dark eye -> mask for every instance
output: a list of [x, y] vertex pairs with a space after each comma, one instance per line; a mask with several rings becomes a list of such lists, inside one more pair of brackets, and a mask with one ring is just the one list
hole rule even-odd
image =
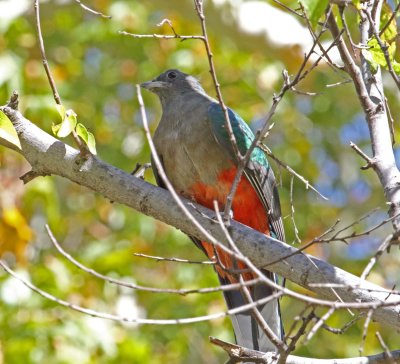
[[171, 71], [169, 72], [168, 72], [167, 76], [169, 79], [173, 79], [177, 77], [177, 76], [176, 72], [172, 71]]

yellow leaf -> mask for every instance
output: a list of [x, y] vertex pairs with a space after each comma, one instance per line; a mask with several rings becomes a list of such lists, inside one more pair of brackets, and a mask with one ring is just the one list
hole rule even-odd
[[22, 149], [18, 136], [18, 135], [12, 123], [8, 117], [1, 111], [0, 112], [0, 139], [3, 139], [12, 144], [16, 146], [20, 149]]
[[25, 218], [15, 206], [2, 211], [2, 215], [0, 221], [0, 257], [4, 252], [9, 252], [13, 253], [19, 262], [24, 263], [26, 259], [25, 254], [26, 247], [28, 243], [33, 237], [33, 233]]

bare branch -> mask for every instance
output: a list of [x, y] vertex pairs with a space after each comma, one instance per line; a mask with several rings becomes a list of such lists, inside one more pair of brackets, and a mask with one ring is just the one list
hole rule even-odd
[[356, 144], [351, 141], [350, 142], [350, 147], [354, 149], [367, 163], [365, 166], [361, 167], [364, 170], [369, 169], [367, 168], [373, 167], [374, 163], [373, 159], [371, 158], [362, 151]]
[[305, 346], [311, 339], [322, 325], [324, 324], [326, 320], [328, 320], [331, 315], [335, 312], [336, 309], [333, 305], [317, 322], [314, 326], [310, 331], [306, 338], [305, 338], [304, 342]]
[[366, 279], [371, 271], [373, 267], [379, 258], [389, 246], [392, 241], [393, 237], [393, 234], [391, 234], [385, 238], [381, 244], [373, 257], [372, 257], [362, 273], [360, 278], [362, 279]]
[[380, 344], [384, 350], [384, 354], [386, 359], [386, 362], [392, 364], [396, 364], [396, 362], [394, 359], [392, 354], [389, 350], [383, 339], [380, 334], [378, 330], [376, 333], [376, 337], [377, 337]]
[[[276, 352], [271, 352], [265, 353], [245, 348], [234, 344], [228, 343], [214, 337], [210, 337], [211, 343], [220, 347], [226, 351], [229, 356], [233, 359], [232, 363], [239, 363], [243, 361], [264, 364], [269, 364], [276, 363], [279, 358]], [[388, 353], [385, 352], [380, 354], [362, 357], [358, 357], [342, 359], [322, 359], [308, 358], [291, 355], [288, 356], [286, 360], [286, 364], [316, 364], [314, 363], [323, 364], [387, 364]], [[389, 352], [391, 356], [394, 360], [400, 360], [400, 350], [395, 351]]]
[[[380, 180], [386, 199], [390, 204], [390, 208], [389, 212], [390, 216], [397, 216], [400, 211], [400, 190], [397, 185], [400, 185], [400, 173], [396, 166], [391, 140], [391, 136], [387, 113], [385, 106], [385, 99], [382, 84], [381, 74], [379, 70], [374, 74], [371, 72], [369, 64], [361, 51], [361, 69], [356, 65], [349, 52], [344, 42], [342, 37], [339, 37], [337, 44], [341, 57], [345, 65], [346, 70], [353, 80], [359, 100], [365, 114], [369, 128], [373, 155], [372, 159], [374, 163], [372, 165]], [[362, 44], [366, 44], [368, 40], [370, 32], [374, 33], [373, 25], [366, 18], [371, 11], [375, 10], [374, 19], [374, 26], [379, 29], [380, 6], [381, 2], [363, 2], [364, 10], [359, 14], [365, 18], [360, 21], [360, 38]], [[329, 15], [329, 28], [333, 36], [336, 38], [340, 32], [333, 14]], [[396, 232], [400, 231], [400, 218], [398, 217], [393, 220], [393, 226]], [[380, 5], [372, 8], [375, 5]]]
[[307, 190], [309, 188], [318, 194], [322, 199], [327, 200], [329, 199], [320, 192], [304, 177], [290, 167], [289, 165], [277, 158], [267, 146], [261, 143], [259, 143], [259, 147], [272, 159], [281, 167], [288, 171], [289, 173], [297, 178], [305, 184]]
[[260, 281], [258, 279], [251, 280], [241, 284], [237, 283], [224, 285], [222, 286], [199, 289], [181, 289], [161, 288], [149, 287], [127, 282], [106, 276], [98, 272], [91, 268], [89, 268], [79, 262], [63, 249], [54, 236], [48, 225], [46, 225], [46, 229], [51, 241], [60, 254], [78, 268], [85, 272], [110, 283], [129, 288], [156, 293], [163, 293], [185, 295], [195, 293], [211, 293], [221, 291], [236, 290], [248, 285], [250, 286]]
[[[289, 90], [293, 89], [295, 85], [307, 76], [311, 71], [327, 53], [332, 46], [336, 43], [334, 41], [331, 45], [317, 60], [309, 69], [303, 72], [303, 71], [315, 48], [318, 43], [323, 31], [322, 31], [314, 38], [314, 42], [311, 48], [304, 58], [302, 64], [299, 69], [293, 80], [291, 81], [286, 70], [282, 72], [283, 76], [284, 82], [279, 94], [273, 97], [273, 102], [264, 120], [263, 126], [256, 134], [254, 139], [243, 157], [239, 161], [236, 174], [229, 193], [225, 207], [225, 216], [230, 210], [234, 195], [239, 184], [241, 178], [255, 148], [259, 145], [261, 140], [266, 137], [269, 130], [269, 123], [285, 93]], [[340, 32], [337, 36], [338, 39], [341, 34]]]
[[83, 9], [95, 15], [96, 15], [100, 16], [104, 18], [110, 19], [113, 17], [104, 14], [98, 11], [92, 9], [86, 5], [81, 2], [81, 0], [75, 0]]
[[225, 317], [249, 310], [259, 305], [263, 305], [271, 300], [279, 297], [280, 293], [259, 300], [252, 303], [246, 304], [236, 308], [227, 310], [226, 312], [220, 312], [204, 316], [175, 319], [149, 319], [134, 317], [126, 317], [105, 313], [82, 307], [58, 298], [42, 290], [17, 274], [10, 268], [8, 266], [4, 261], [0, 260], [0, 267], [7, 273], [22, 283], [30, 289], [45, 298], [60, 305], [91, 316], [110, 320], [120, 322], [155, 325], [170, 325], [187, 324], [211, 320]]
[[62, 104], [61, 99], [57, 90], [57, 88], [53, 78], [51, 74], [50, 68], [48, 63], [45, 51], [43, 38], [41, 29], [40, 20], [40, 11], [39, 0], [35, 0], [34, 4], [35, 4], [36, 25], [38, 34], [40, 50], [41, 52], [43, 65], [45, 69], [46, 74], [53, 93], [54, 98], [57, 104], [60, 105]]
[[373, 310], [369, 310], [367, 314], [366, 319], [364, 323], [363, 332], [359, 349], [360, 356], [362, 355], [364, 348], [366, 338], [368, 330], [369, 325], [371, 321], [372, 313], [373, 315]]
[[158, 262], [164, 261], [182, 263], [195, 264], [210, 265], [214, 265], [215, 263], [211, 261], [195, 261], [184, 259], [172, 257], [172, 258], [156, 256], [149, 255], [141, 253], [134, 253], [133, 255], [137, 257], [141, 257], [155, 260]]
[[153, 38], [164, 39], [168, 40], [169, 39], [181, 39], [182, 41], [192, 39], [196, 39], [204, 41], [204, 37], [199, 35], [180, 35], [176, 33], [174, 35], [154, 34], [137, 34], [131, 33], [124, 31], [119, 31], [118, 34], [129, 36], [135, 38]]
[[[298, 342], [303, 335], [305, 335], [308, 324], [312, 321], [315, 316], [314, 312], [316, 307], [307, 305], [298, 316], [295, 317], [292, 325], [286, 335], [286, 341], [290, 338], [290, 343], [288, 346], [286, 354], [288, 354], [293, 351], [294, 351]], [[292, 336], [292, 332], [294, 332], [298, 322], [302, 322], [296, 333]], [[305, 314], [311, 307], [311, 311], [306, 315]]]
[[379, 33], [379, 36], [381, 36], [386, 30], [390, 25], [391, 23], [395, 18], [400, 8], [400, 2], [399, 2], [394, 10], [391, 15], [389, 19], [385, 25], [382, 28]]
[[[42, 33], [41, 29], [40, 20], [40, 11], [39, 0], [34, 0], [35, 13], [36, 17], [36, 24], [38, 35], [39, 43], [42, 59], [43, 64], [50, 86], [51, 87], [56, 104], [63, 105], [59, 94], [54, 80], [52, 76], [51, 72], [46, 55]], [[72, 130], [72, 135], [74, 139], [76, 144], [80, 150], [83, 155], [87, 155], [88, 151], [84, 143], [80, 139], [75, 130]]]
[[[168, 191], [152, 186], [139, 178], [135, 178], [103, 162], [93, 155], [88, 159], [82, 157], [79, 152], [44, 132], [24, 118], [19, 112], [7, 107], [0, 108], [13, 123], [19, 136], [22, 147], [21, 154], [38, 170], [51, 174], [60, 175], [98, 192], [113, 201], [124, 204], [176, 227], [188, 234], [207, 241], [207, 237], [192, 224], [178, 206]], [[279, 291], [309, 303], [324, 305], [328, 307], [363, 309], [374, 308], [373, 319], [390, 326], [400, 327], [400, 300], [381, 292], [372, 292], [383, 288], [360, 279], [323, 261], [308, 255], [296, 254], [296, 249], [289, 245], [232, 221], [230, 229], [230, 233], [238, 248], [251, 264], [261, 267], [268, 263], [265, 257], [276, 263], [268, 269], [304, 287], [311, 289], [322, 297], [335, 300], [332, 301], [306, 296], [281, 287], [273, 282], [267, 283]], [[192, 207], [194, 202], [181, 199], [185, 206], [200, 222], [202, 226], [220, 241], [227, 245], [225, 236], [216, 222], [215, 214], [201, 206]], [[326, 283], [326, 281], [332, 284], [344, 285], [344, 288], [338, 288], [338, 292], [345, 302], [337, 302], [337, 298], [329, 288], [311, 286], [316, 283]], [[295, 255], [283, 261], [279, 260], [290, 254]]]
[[291, 177], [290, 186], [290, 200], [291, 212], [290, 214], [294, 230], [295, 235], [295, 239], [297, 243], [301, 243], [301, 240], [298, 234], [298, 228], [297, 228], [294, 216], [295, 210], [293, 200], [293, 176]]
[[[256, 320], [268, 339], [274, 344], [280, 354], [282, 355], [286, 352], [287, 348], [285, 344], [273, 331], [263, 317], [257, 308], [253, 308], [251, 311], [253, 316]], [[254, 302], [247, 287], [243, 286], [241, 290], [244, 295], [246, 302], [250, 303]], [[243, 285], [244, 281], [241, 276], [240, 281]]]

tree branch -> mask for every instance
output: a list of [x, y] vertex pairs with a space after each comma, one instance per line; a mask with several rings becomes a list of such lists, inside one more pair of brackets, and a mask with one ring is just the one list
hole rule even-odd
[[[373, 162], [372, 166], [378, 176], [384, 192], [385, 198], [390, 205], [389, 216], [399, 216], [400, 210], [400, 173], [396, 166], [392, 145], [392, 142], [387, 112], [385, 105], [385, 98], [382, 83], [382, 78], [380, 70], [373, 74], [367, 61], [361, 51], [361, 67], [359, 67], [351, 56], [341, 35], [336, 43], [346, 70], [351, 77], [355, 86], [357, 94], [364, 112], [369, 129], [373, 156], [372, 158]], [[366, 44], [372, 31], [371, 25], [363, 12], [359, 12], [362, 18], [360, 22], [360, 28], [361, 44]], [[340, 32], [338, 26], [334, 17], [331, 12], [328, 22], [332, 36], [336, 38]], [[393, 219], [393, 226], [397, 235], [400, 231], [400, 217]], [[368, 7], [365, 11], [372, 11]], [[375, 25], [379, 28], [379, 23]]]
[[[21, 153], [31, 165], [33, 170], [40, 175], [59, 175], [90, 189], [117, 203], [121, 203], [173, 226], [188, 234], [201, 239], [206, 238], [187, 218], [182, 211], [175, 203], [169, 192], [145, 182], [106, 163], [94, 156], [82, 156], [79, 151], [54, 138], [33, 124], [18, 112], [8, 107], [2, 107], [1, 109], [12, 121], [18, 133], [22, 147]], [[325, 262], [304, 253], [296, 254], [297, 250], [291, 246], [253, 230], [237, 222], [232, 222], [230, 233], [241, 253], [246, 256], [258, 267], [268, 266], [268, 270], [273, 271], [294, 282], [317, 293], [323, 300], [303, 295], [277, 285], [276, 289], [292, 297], [311, 303], [335, 308], [374, 309], [373, 318], [383, 324], [400, 328], [400, 298], [376, 285], [362, 280], [355, 276]], [[193, 202], [181, 199], [187, 208], [206, 230], [228, 247], [225, 235], [216, 220], [215, 213], [201, 206], [193, 206]], [[336, 292], [344, 302], [337, 302], [337, 298], [330, 288], [318, 285], [327, 282], [338, 285]], [[285, 256], [291, 256], [283, 261]], [[273, 265], [267, 264], [275, 261]]]
[[[286, 364], [384, 364], [388, 363], [388, 356], [395, 361], [400, 359], [400, 350], [396, 350], [398, 351], [386, 352], [375, 355], [361, 357], [341, 359], [322, 359], [308, 358], [291, 355], [288, 356], [286, 360]], [[265, 353], [249, 349], [217, 339], [218, 338], [210, 337], [211, 343], [224, 349], [228, 354], [232, 360], [233, 363], [238, 363], [245, 359], [247, 362], [271, 364], [272, 363], [276, 363], [278, 353], [272, 352]]]

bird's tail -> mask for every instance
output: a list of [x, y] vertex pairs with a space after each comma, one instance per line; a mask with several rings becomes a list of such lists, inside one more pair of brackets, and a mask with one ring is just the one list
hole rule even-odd
[[[264, 352], [271, 351], [276, 351], [276, 348], [268, 338], [253, 316], [250, 310], [233, 315], [231, 315], [231, 319], [237, 344], [244, 347]], [[274, 299], [266, 303], [257, 307], [258, 310], [270, 328], [279, 338], [283, 338], [283, 327], [281, 319], [279, 303], [278, 299]], [[231, 291], [224, 291], [225, 300], [229, 309], [240, 307], [248, 303], [240, 290], [233, 290]], [[272, 288], [263, 283], [259, 283], [251, 287], [250, 292], [254, 302], [269, 296], [274, 292]], [[275, 275], [270, 272], [266, 272], [267, 276], [275, 281]], [[231, 283], [226, 279], [220, 277], [221, 284], [226, 284]]]

